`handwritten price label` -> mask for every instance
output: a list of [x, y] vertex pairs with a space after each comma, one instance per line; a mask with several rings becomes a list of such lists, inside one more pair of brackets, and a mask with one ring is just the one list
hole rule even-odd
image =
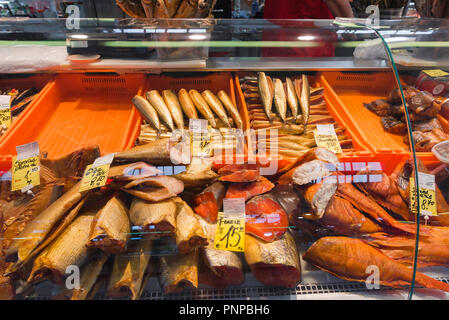
[[[426, 215], [438, 215], [437, 210], [436, 204], [435, 187], [435, 179], [434, 175], [427, 174], [418, 172], [419, 188], [419, 205], [421, 214]], [[417, 194], [415, 186], [415, 182], [413, 176], [410, 179], [410, 203], [411, 211], [416, 214], [418, 211]]]
[[9, 107], [5, 108], [1, 108], [0, 106], [0, 126], [2, 126], [6, 128], [8, 128], [10, 127], [12, 122], [11, 119], [11, 111]]
[[440, 69], [436, 69], [434, 70], [423, 70], [423, 72], [431, 77], [444, 77], [449, 75], [449, 73], [444, 71]]
[[10, 104], [11, 96], [7, 95], [0, 95], [0, 126], [2, 126], [8, 128], [11, 126], [11, 115]]
[[214, 247], [217, 249], [224, 250], [240, 252], [244, 252], [245, 242], [245, 217], [227, 217], [224, 213], [220, 212], [217, 219], [217, 225], [214, 243]]
[[210, 157], [212, 149], [211, 148], [211, 138], [209, 133], [191, 133], [191, 150], [192, 156], [197, 157]]
[[95, 167], [92, 165], [88, 165], [85, 170], [79, 191], [81, 192], [92, 189], [101, 187], [105, 185], [107, 180], [110, 164], [105, 164]]
[[314, 130], [314, 135], [316, 143], [318, 147], [325, 148], [337, 154], [342, 153], [342, 150], [333, 125], [318, 125], [316, 130]]
[[12, 164], [12, 191], [21, 190], [30, 186], [36, 186], [40, 184], [40, 161], [38, 156], [22, 159], [17, 159], [17, 157], [13, 157]]
[[191, 140], [191, 153], [193, 157], [210, 157], [212, 153], [211, 142], [211, 135], [208, 129], [208, 124], [207, 120], [201, 119], [190, 119], [189, 124], [189, 128]]

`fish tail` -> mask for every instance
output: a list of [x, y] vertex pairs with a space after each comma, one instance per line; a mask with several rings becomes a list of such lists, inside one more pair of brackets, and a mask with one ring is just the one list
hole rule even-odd
[[418, 272], [417, 271], [415, 280], [417, 284], [421, 285], [427, 288], [442, 290], [442, 291], [449, 292], [449, 284], [446, 283], [435, 279]]

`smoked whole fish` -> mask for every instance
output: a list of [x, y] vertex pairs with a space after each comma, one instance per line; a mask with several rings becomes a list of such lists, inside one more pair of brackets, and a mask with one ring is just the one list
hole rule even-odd
[[160, 282], [165, 294], [175, 293], [180, 292], [186, 288], [198, 288], [198, 248], [184, 255], [168, 256], [162, 256], [160, 259]]
[[222, 288], [228, 286], [234, 286], [242, 284], [244, 279], [243, 267], [242, 262], [238, 254], [232, 251], [220, 250], [214, 248], [214, 241], [217, 227], [216, 223], [209, 223], [204, 220], [200, 220], [200, 222], [206, 231], [207, 236], [209, 243], [208, 247], [200, 248], [200, 258], [202, 261], [204, 267], [199, 274], [199, 282], [216, 288]]
[[148, 202], [142, 199], [134, 197], [131, 204], [130, 211], [130, 219], [134, 226], [142, 227], [140, 231], [144, 233], [147, 238], [152, 239], [157, 239], [168, 236], [174, 236], [176, 228], [176, 221], [177, 207], [174, 201], [170, 199], [154, 203]]
[[27, 281], [29, 283], [50, 279], [58, 284], [62, 284], [64, 279], [67, 267], [74, 265], [80, 267], [88, 255], [88, 250], [87, 245], [91, 225], [94, 219], [94, 214], [88, 214], [86, 215], [81, 215], [74, 220], [60, 235], [54, 242], [40, 253], [34, 261], [33, 268]]
[[[304, 254], [303, 258], [317, 267], [342, 279], [349, 281], [366, 282], [369, 275], [366, 269], [370, 266], [376, 266], [380, 271], [378, 284], [393, 287], [398, 287], [410, 285], [412, 281], [412, 269], [388, 257], [378, 250], [358, 239], [354, 239], [346, 237], [324, 237], [315, 242]], [[449, 284], [434, 279], [416, 271], [415, 283], [428, 288], [441, 290], [449, 292]]]
[[84, 193], [79, 192], [80, 182], [79, 182], [43, 211], [32, 220], [13, 242], [6, 252], [6, 261], [15, 262], [15, 265], [18, 266], [25, 262], [33, 252], [44, 240], [48, 234], [68, 211], [81, 201], [81, 199], [90, 191], [82, 192]]
[[196, 108], [201, 114], [204, 118], [208, 120], [210, 125], [214, 128], [218, 127], [217, 126], [217, 123], [211, 110], [208, 104], [204, 99], [202, 95], [196, 90], [193, 89], [189, 91], [189, 93], [190, 97], [194, 104]]
[[99, 251], [98, 251], [93, 254], [89, 255], [87, 259], [89, 261], [82, 267], [81, 274], [80, 283], [80, 287], [73, 289], [70, 299], [73, 300], [86, 300], [91, 293], [96, 282], [106, 262], [109, 257], [109, 254]]
[[286, 94], [284, 88], [282, 81], [280, 79], [276, 78], [275, 80], [274, 78], [274, 102], [276, 110], [279, 116], [284, 123], [286, 122], [287, 102]]
[[287, 95], [287, 102], [292, 114], [294, 120], [295, 119], [296, 119], [298, 115], [298, 111], [299, 105], [298, 98], [292, 81], [290, 77], [286, 77], [286, 86], [285, 84]]
[[171, 176], [154, 176], [138, 180], [134, 180], [122, 187], [123, 191], [127, 192], [135, 197], [138, 197], [144, 200], [155, 202], [162, 201], [174, 197], [180, 193], [184, 190], [184, 186], [183, 182]]
[[256, 279], [265, 285], [272, 286], [277, 286], [290, 288], [294, 288], [301, 279], [301, 270], [299, 257], [295, 241], [292, 235], [287, 232], [281, 238], [270, 243], [267, 243], [250, 235], [246, 235], [245, 242], [245, 259]]
[[216, 95], [210, 90], [206, 90], [202, 92], [203, 99], [207, 102], [210, 107], [219, 118], [226, 126], [226, 127], [231, 128], [231, 126], [228, 120], [228, 117], [226, 113], [223, 105]]
[[227, 111], [234, 121], [235, 125], [238, 129], [243, 129], [243, 122], [239, 113], [236, 106], [234, 104], [229, 96], [224, 90], [220, 90], [217, 94], [218, 98], [220, 99]]
[[198, 119], [197, 110], [196, 112], [195, 106], [189, 94], [186, 89], [180, 89], [178, 93], [178, 96], [182, 109], [187, 117], [187, 118], [192, 119]]
[[[131, 148], [131, 149], [115, 153], [114, 158], [114, 163], [130, 163], [138, 161], [143, 161], [149, 163], [153, 165], [172, 165], [172, 157], [176, 155], [170, 152], [176, 143], [174, 143], [168, 138], [164, 138], [153, 142], [149, 142], [149, 143]], [[182, 163], [181, 159], [177, 159], [181, 162]]]
[[150, 103], [149, 101], [144, 98], [140, 96], [136, 95], [132, 100], [132, 101], [134, 105], [138, 110], [142, 116], [153, 128], [159, 132], [160, 130], [160, 123], [158, 113]]
[[174, 200], [178, 207], [176, 219], [176, 242], [178, 249], [179, 253], [182, 255], [186, 254], [195, 250], [199, 247], [206, 246], [208, 243], [206, 235], [203, 228], [194, 212], [187, 203], [180, 198], [176, 197]]
[[175, 123], [177, 128], [183, 130], [184, 128], [184, 120], [182, 111], [180, 103], [176, 94], [171, 90], [163, 90], [162, 93], [163, 98], [169, 110], [174, 122]]
[[97, 248], [109, 253], [116, 254], [125, 251], [130, 234], [130, 223], [128, 213], [128, 205], [125, 196], [119, 194], [112, 197], [101, 210], [97, 213], [91, 226], [91, 229], [87, 246], [91, 248]]
[[170, 132], [174, 130], [174, 126], [172, 117], [168, 107], [167, 106], [157, 90], [152, 90], [146, 93], [146, 97], [151, 104], [157, 112], [161, 121], [166, 125]]
[[270, 121], [272, 120], [272, 112], [273, 96], [270, 90], [269, 84], [265, 73], [263, 72], [259, 72], [258, 75], [258, 86], [260, 98], [265, 112], [267, 116]]
[[126, 252], [115, 256], [112, 272], [108, 284], [107, 295], [114, 298], [129, 297], [133, 300], [137, 300], [142, 292], [141, 287], [144, 281], [145, 273], [151, 272], [148, 267], [151, 255], [152, 241], [147, 239], [141, 239], [133, 242]]

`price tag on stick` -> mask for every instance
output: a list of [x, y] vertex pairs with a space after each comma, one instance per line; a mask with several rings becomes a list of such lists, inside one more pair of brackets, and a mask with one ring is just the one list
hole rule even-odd
[[7, 95], [0, 95], [0, 127], [7, 128], [11, 127], [12, 119], [10, 105], [11, 96]]
[[87, 166], [84, 173], [79, 191], [81, 192], [92, 189], [101, 187], [105, 185], [107, 180], [108, 175], [110, 166], [113, 160], [114, 154], [109, 154], [109, 155], [102, 157], [97, 158], [92, 165]]
[[231, 199], [223, 199], [223, 211], [218, 214], [216, 231], [214, 243], [214, 247], [217, 249], [240, 252], [243, 252], [245, 247], [245, 200], [242, 198], [235, 198]]
[[12, 164], [12, 191], [20, 190], [23, 192], [30, 190], [34, 186], [40, 185], [40, 170], [39, 147], [37, 142], [30, 143], [16, 147], [17, 156], [13, 157]]
[[[434, 175], [418, 172], [419, 192], [419, 202], [420, 210], [421, 214], [426, 215], [431, 215], [435, 216], [438, 215], [437, 210], [436, 204], [435, 187], [435, 177]], [[410, 177], [410, 201], [411, 211], [416, 214], [418, 210], [417, 207], [418, 206], [417, 199], [417, 195], [415, 187], [415, 182], [413, 177]]]
[[333, 124], [326, 125], [318, 124], [316, 125], [317, 129], [314, 130], [314, 134], [315, 140], [318, 147], [325, 148], [337, 154], [342, 153], [342, 150], [337, 136], [334, 128]]
[[190, 119], [189, 124], [189, 128], [191, 140], [191, 153], [193, 157], [210, 157], [212, 149], [211, 148], [211, 136], [208, 129], [208, 121], [204, 119]]

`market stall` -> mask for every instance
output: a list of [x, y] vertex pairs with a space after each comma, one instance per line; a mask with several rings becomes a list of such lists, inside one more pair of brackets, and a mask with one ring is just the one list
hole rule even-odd
[[[432, 56], [444, 49], [446, 28], [444, 21], [413, 23], [409, 20], [383, 21], [376, 30], [355, 20], [150, 20], [128, 19], [80, 19], [78, 29], [67, 29], [66, 20], [1, 20], [2, 39], [0, 44], [6, 58], [0, 62], [0, 109], [5, 133], [0, 136], [0, 217], [2, 242], [0, 260], [0, 299], [9, 299], [311, 299], [407, 299], [447, 299], [449, 251], [446, 245], [449, 205], [446, 162], [449, 133], [447, 74], [419, 62], [427, 59], [418, 49], [421, 42], [432, 48]], [[431, 67], [444, 68], [444, 56]], [[50, 53], [46, 56], [29, 54], [35, 50]]]

